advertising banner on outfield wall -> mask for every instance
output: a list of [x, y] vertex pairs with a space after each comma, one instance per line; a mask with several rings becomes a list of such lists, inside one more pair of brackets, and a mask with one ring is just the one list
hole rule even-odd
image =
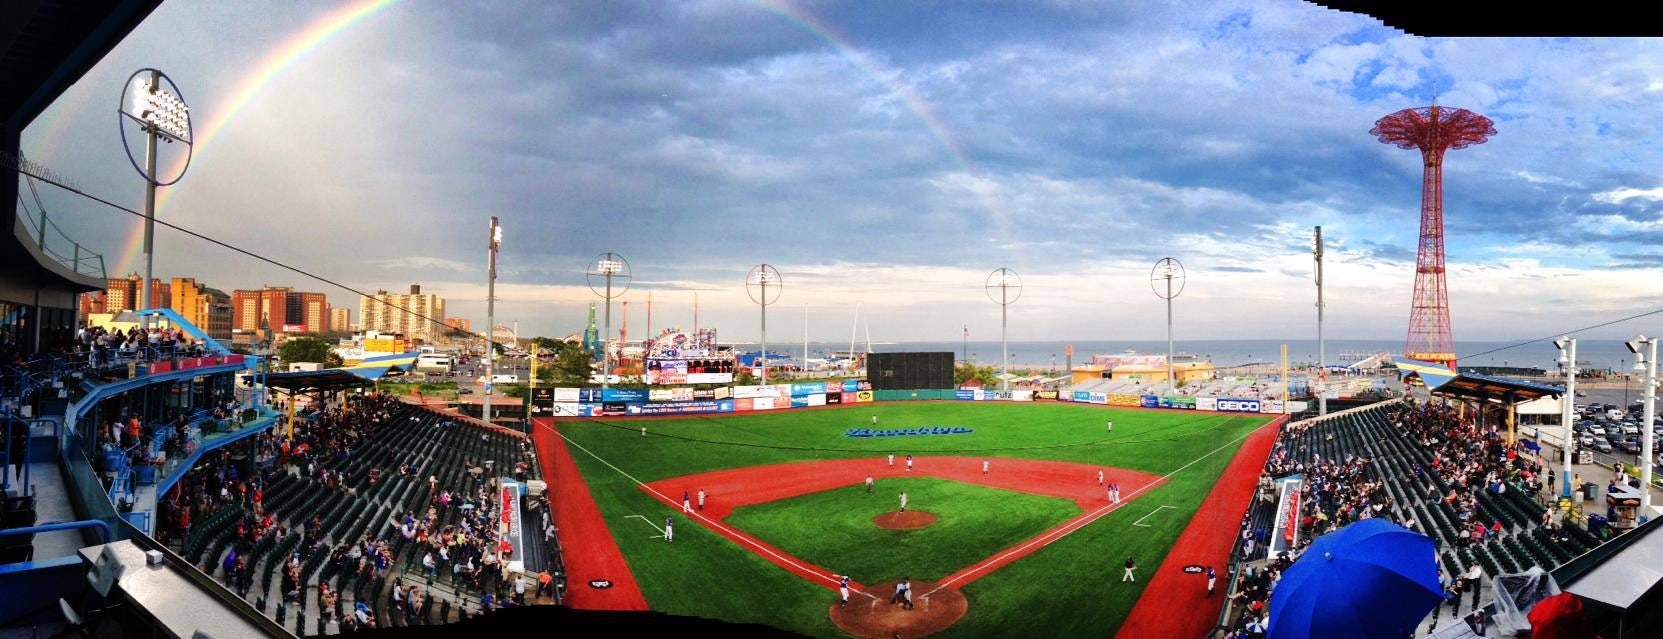
[[1017, 391], [1011, 391], [1012, 401], [1030, 402], [1034, 400], [1034, 391], [1028, 390], [1021, 390]]
[[1111, 405], [1118, 406], [1137, 407], [1142, 405], [1142, 399], [1140, 395], [1130, 394], [1114, 393], [1116, 394], [1107, 394], [1104, 403]]
[[825, 397], [827, 405], [838, 405], [842, 404], [843, 393], [827, 393]]
[[617, 415], [626, 415], [628, 409], [627, 404], [620, 402], [606, 402], [601, 405], [601, 410], [600, 414], [608, 416]]
[[1072, 401], [1077, 402], [1090, 402], [1092, 393], [1085, 391], [1073, 391], [1072, 396]]
[[602, 391], [601, 401], [608, 403], [637, 402], [642, 402], [649, 401], [649, 392], [645, 389], [629, 389], [609, 388]]
[[1218, 398], [1216, 402], [1216, 410], [1224, 412], [1246, 412], [1257, 413], [1261, 411], [1262, 407], [1262, 401], [1254, 399]]
[[1098, 392], [1089, 393], [1089, 403], [1106, 405], [1114, 403], [1112, 401], [1113, 396], [1109, 394]]
[[760, 397], [752, 399], [752, 410], [771, 410], [777, 407], [776, 398], [772, 397]]
[[1282, 402], [1279, 400], [1263, 400], [1261, 404], [1260, 412], [1267, 413], [1280, 414], [1282, 411]]
[[818, 406], [825, 406], [828, 402], [828, 395], [824, 393], [817, 394], [806, 396], [807, 405], [811, 407]]
[[579, 402], [583, 401], [580, 396], [580, 389], [574, 388], [553, 388], [553, 401], [557, 402], [570, 403]]
[[1155, 408], [1159, 407], [1159, 398], [1156, 396], [1139, 396], [1139, 406], [1146, 408]]
[[1056, 390], [1043, 390], [1035, 392], [1035, 398], [1041, 400], [1058, 400], [1060, 393]]
[[1196, 409], [1196, 398], [1187, 396], [1161, 396], [1159, 404], [1160, 408], [1185, 409]]
[[955, 400], [970, 401], [977, 399], [978, 389], [966, 389], [962, 388], [955, 391]]
[[734, 401], [735, 412], [741, 412], [752, 411], [754, 408], [753, 404], [754, 399], [750, 398], [737, 398], [732, 401]]
[[1196, 397], [1196, 407], [1198, 410], [1213, 411], [1217, 410], [1216, 401], [1217, 403], [1217, 398], [1211, 397]]
[[669, 389], [651, 389], [648, 393], [650, 402], [672, 401], [672, 395]]
[[776, 390], [774, 386], [733, 386], [732, 393], [734, 398], [745, 398], [772, 397], [776, 395]]
[[655, 415], [701, 413], [722, 412], [734, 412], [733, 400], [721, 400], [719, 401], [696, 401], [654, 404], [634, 404], [629, 406], [628, 413], [632, 415]]
[[872, 402], [874, 399], [873, 391], [869, 390], [864, 390], [856, 393], [856, 402]]
[[1013, 399], [1013, 395], [1011, 391], [997, 391], [987, 390], [983, 392], [983, 399], [991, 401], [1010, 401]]
[[825, 383], [797, 383], [790, 385], [790, 396], [795, 397], [805, 396], [817, 393], [825, 393]]
[[734, 374], [730, 372], [723, 373], [688, 373], [685, 378], [686, 383], [699, 384], [726, 384], [734, 382]]
[[576, 403], [554, 403], [552, 409], [552, 415], [562, 417], [572, 417], [585, 416], [589, 415], [588, 407], [584, 405]]

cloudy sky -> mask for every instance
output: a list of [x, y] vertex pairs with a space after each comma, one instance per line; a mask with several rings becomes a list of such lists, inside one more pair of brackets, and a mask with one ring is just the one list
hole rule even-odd
[[[201, 124], [225, 117], [160, 209], [162, 218], [366, 289], [404, 290], [412, 281], [447, 298], [451, 312], [483, 324], [486, 220], [499, 215], [505, 228], [497, 317], [540, 335], [577, 331], [592, 300], [582, 273], [597, 253], [617, 250], [632, 261], [631, 333], [641, 333], [646, 291], [653, 291], [655, 325], [690, 325], [695, 290], [707, 324], [733, 339], [754, 339], [757, 315], [741, 284], [750, 264], [775, 263], [786, 279], [780, 321], [798, 331], [806, 304], [815, 338], [840, 336], [863, 302], [876, 340], [956, 340], [964, 323], [979, 337], [997, 334], [998, 313], [981, 288], [991, 268], [1014, 268], [1028, 287], [1012, 309], [1012, 339], [1149, 339], [1163, 335], [1160, 301], [1149, 290], [1149, 266], [1164, 254], [1182, 259], [1190, 279], [1178, 303], [1178, 334], [1195, 338], [1305, 338], [1315, 331], [1309, 231], [1320, 223], [1328, 240], [1329, 337], [1400, 339], [1407, 320], [1418, 220], [1419, 154], [1379, 143], [1367, 133], [1378, 117], [1432, 100], [1491, 116], [1499, 133], [1485, 144], [1449, 153], [1445, 205], [1456, 340], [1532, 337], [1663, 305], [1663, 188], [1657, 130], [1663, 116], [1663, 42], [1639, 40], [1426, 39], [1404, 35], [1369, 18], [1296, 2], [810, 2], [711, 0], [494, 3], [394, 2], [331, 34], [235, 104], [266, 61], [351, 7], [330, 3], [167, 2], [25, 133], [24, 152], [98, 194], [139, 206], [143, 188], [120, 148], [111, 105], [134, 68], [158, 66], [180, 85]], [[224, 290], [279, 283], [327, 293], [335, 305], [358, 306], [350, 294], [161, 229], [156, 274], [193, 277]], [[112, 275], [143, 266], [127, 249], [135, 219], [47, 188], [43, 203], [81, 242], [105, 252]], [[1611, 336], [1663, 329], [1639, 322], [1611, 329]]]

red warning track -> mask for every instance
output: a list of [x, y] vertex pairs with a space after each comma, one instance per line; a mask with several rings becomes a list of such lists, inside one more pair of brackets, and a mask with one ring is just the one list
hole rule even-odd
[[[543, 473], [554, 493], [551, 503], [555, 524], [559, 532], [567, 574], [567, 603], [571, 608], [596, 610], [649, 610], [648, 605], [612, 536], [600, 511], [570, 454], [564, 439], [557, 434], [555, 424], [547, 418], [536, 418], [532, 438], [538, 450]], [[589, 581], [598, 579], [610, 580], [612, 587], [604, 589], [590, 588]]]
[[[1263, 425], [1246, 439], [1160, 566], [1115, 637], [1128, 639], [1153, 636], [1202, 637], [1215, 626], [1225, 595], [1224, 575], [1245, 514], [1275, 439], [1286, 416]], [[1182, 567], [1187, 565], [1214, 566], [1222, 579], [1215, 596], [1207, 599], [1205, 576], [1182, 573]]]
[[[913, 471], [906, 470], [905, 457], [897, 457], [892, 468], [885, 457], [798, 462], [715, 471], [666, 479], [641, 486], [643, 491], [678, 510], [684, 493], [695, 497], [701, 488], [707, 495], [705, 510], [694, 512], [693, 518], [787, 570], [828, 588], [836, 588], [836, 578], [831, 571], [808, 563], [722, 522], [737, 507], [780, 500], [805, 494], [864, 483], [868, 475], [879, 481], [896, 477], [934, 477], [995, 488], [1070, 499], [1086, 511], [1053, 528], [991, 556], [943, 579], [942, 586], [959, 588], [1131, 502], [1137, 495], [1165, 480], [1148, 473], [1069, 462], [1000, 458], [990, 458], [990, 473], [982, 473], [982, 457], [928, 456], [915, 458]], [[1103, 470], [1106, 483], [1120, 484], [1123, 496], [1121, 504], [1110, 503], [1106, 489], [1097, 483], [1099, 469]]]

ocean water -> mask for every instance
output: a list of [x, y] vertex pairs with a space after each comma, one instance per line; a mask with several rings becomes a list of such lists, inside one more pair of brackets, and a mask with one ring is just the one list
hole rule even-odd
[[[1287, 343], [1290, 364], [1317, 362], [1317, 344], [1316, 340], [1177, 340], [1173, 352], [1206, 356], [1219, 366], [1279, 362], [1281, 344]], [[1011, 341], [1009, 347], [1012, 364], [1021, 367], [1049, 368], [1053, 362], [1060, 370], [1064, 365], [1067, 345], [1074, 345], [1074, 364], [1089, 362], [1092, 354], [1118, 354], [1129, 349], [1144, 353], [1166, 353], [1166, 341], [1114, 340], [1083, 340], [1079, 341]], [[1516, 347], [1517, 341], [1456, 342], [1460, 366], [1516, 366], [1554, 369], [1559, 352], [1549, 340]], [[979, 364], [992, 365], [999, 362], [1001, 345], [999, 341], [973, 340], [967, 341], [933, 341], [872, 343], [872, 351], [884, 352], [950, 351]], [[1578, 361], [1584, 370], [1631, 368], [1634, 358], [1621, 340], [1588, 340], [1578, 340]], [[1369, 355], [1380, 352], [1402, 353], [1403, 340], [1353, 340], [1331, 339], [1326, 341], [1326, 359], [1329, 364], [1344, 365], [1356, 360], [1345, 355]], [[832, 351], [848, 350], [849, 342], [809, 342], [810, 357], [822, 358]], [[771, 343], [769, 351], [801, 360], [803, 344]], [[864, 341], [855, 343], [857, 350], [866, 348]]]

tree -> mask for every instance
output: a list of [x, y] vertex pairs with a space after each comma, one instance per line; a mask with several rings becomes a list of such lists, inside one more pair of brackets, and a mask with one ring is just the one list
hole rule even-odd
[[[547, 342], [539, 342], [539, 350], [547, 349], [555, 355], [553, 364], [549, 366], [539, 366], [538, 381], [558, 386], [577, 387], [589, 384], [593, 371], [592, 358], [579, 344], [555, 340], [547, 340]], [[541, 340], [547, 338], [535, 338]]]
[[756, 377], [748, 370], [741, 370], [735, 378], [735, 385], [742, 386], [752, 386], [757, 385], [758, 381]]
[[991, 366], [977, 366], [967, 363], [956, 366], [954, 372], [955, 386], [963, 386], [972, 379], [977, 380], [984, 389], [997, 385], [997, 371]]
[[322, 364], [325, 368], [335, 368], [343, 365], [343, 361], [339, 355], [334, 352], [329, 342], [320, 338], [303, 336], [292, 338], [285, 341], [279, 350], [279, 358], [284, 363], [309, 362]]

